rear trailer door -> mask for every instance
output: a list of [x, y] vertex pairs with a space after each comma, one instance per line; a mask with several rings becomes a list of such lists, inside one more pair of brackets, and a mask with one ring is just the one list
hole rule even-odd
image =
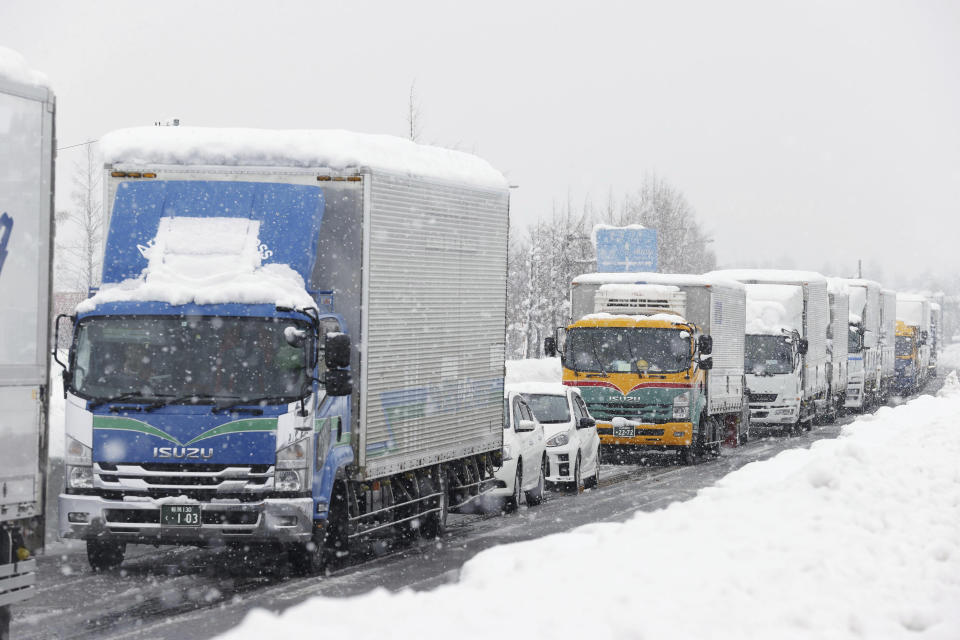
[[369, 196], [365, 224], [362, 381], [358, 459], [362, 477], [372, 478], [501, 448], [502, 441], [502, 395], [504, 372], [506, 261], [508, 217], [507, 190], [473, 188], [375, 172], [369, 182]]
[[53, 143], [53, 96], [49, 89], [11, 84], [0, 77], [0, 408], [0, 431], [4, 444], [0, 449], [0, 521], [39, 515], [41, 509], [43, 480], [42, 465], [45, 460], [45, 394], [49, 366], [47, 352], [49, 328]]

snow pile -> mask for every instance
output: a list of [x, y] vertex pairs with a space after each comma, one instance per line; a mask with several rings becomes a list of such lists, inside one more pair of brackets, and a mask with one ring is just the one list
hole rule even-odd
[[0, 46], [0, 78], [8, 81], [32, 86], [43, 87], [49, 87], [49, 82], [46, 75], [30, 68], [22, 55], [17, 52], [7, 48]]
[[260, 222], [244, 218], [217, 218], [161, 217], [156, 237], [149, 245], [140, 249], [149, 264], [138, 278], [126, 280], [116, 285], [106, 285], [94, 296], [80, 303], [76, 312], [90, 312], [99, 304], [122, 301], [150, 301], [165, 302], [173, 305], [234, 303], [265, 304], [303, 308], [314, 307], [315, 303], [306, 291], [303, 278], [286, 264], [262, 264], [261, 247], [259, 233]]
[[[495, 634], [483, 620], [512, 635], [535, 638], [756, 639], [781, 638], [835, 639], [896, 638], [954, 639], [960, 637], [960, 430], [956, 423], [960, 400], [957, 377], [952, 375], [940, 397], [925, 396], [895, 408], [884, 408], [845, 427], [840, 439], [818, 441], [808, 449], [788, 450], [771, 459], [746, 465], [690, 500], [653, 513], [639, 513], [628, 522], [595, 524], [533, 541], [496, 547], [480, 553], [463, 567], [459, 581], [428, 592], [378, 590], [353, 598], [316, 598], [279, 614], [254, 610], [239, 627], [221, 637], [230, 640], [309, 636], [321, 627], [326, 637], [377, 638], [416, 635], [422, 639], [488, 638]], [[577, 604], [571, 610], [557, 604], [568, 600]]]
[[802, 331], [803, 297], [801, 286], [793, 285], [761, 284], [749, 284], [745, 286], [747, 291], [746, 306], [746, 334], [755, 335], [779, 335], [784, 331]]
[[178, 127], [144, 127], [125, 129], [109, 133], [100, 140], [100, 147], [106, 163], [198, 165], [318, 167], [340, 171], [365, 167], [409, 175], [434, 178], [500, 189], [506, 188], [507, 183], [503, 175], [482, 159], [463, 152], [417, 144], [412, 141], [392, 136], [355, 133], [341, 130], [266, 130], [262, 129]]
[[506, 374], [505, 383], [509, 385], [528, 382], [548, 382], [559, 383], [562, 379], [562, 366], [559, 357], [552, 358], [506, 360]]

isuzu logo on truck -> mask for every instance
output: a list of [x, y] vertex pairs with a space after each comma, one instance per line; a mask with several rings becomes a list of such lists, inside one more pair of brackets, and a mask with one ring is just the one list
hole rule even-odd
[[212, 457], [214, 452], [213, 448], [191, 447], [153, 447], [153, 456], [156, 458], [208, 459]]

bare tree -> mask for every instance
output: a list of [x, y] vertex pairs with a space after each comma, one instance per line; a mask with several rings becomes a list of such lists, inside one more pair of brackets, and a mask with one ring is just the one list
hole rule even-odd
[[61, 261], [58, 269], [63, 284], [84, 291], [98, 284], [101, 258], [101, 244], [103, 224], [102, 211], [101, 175], [93, 145], [87, 145], [84, 159], [76, 163], [77, 172], [74, 178], [73, 207], [66, 211], [56, 212], [57, 240]]
[[408, 113], [407, 117], [408, 125], [408, 134], [411, 141], [417, 142], [422, 132], [422, 128], [420, 122], [421, 110], [419, 101], [416, 96], [416, 79], [410, 85], [408, 104]]

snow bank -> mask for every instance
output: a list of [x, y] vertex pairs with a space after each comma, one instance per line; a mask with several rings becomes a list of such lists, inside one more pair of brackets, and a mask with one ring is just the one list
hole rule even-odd
[[792, 331], [802, 331], [803, 295], [801, 287], [795, 285], [749, 284], [745, 286], [747, 291], [746, 306], [746, 334], [755, 335], [780, 335], [783, 330]]
[[105, 135], [99, 143], [106, 163], [159, 164], [319, 167], [340, 170], [368, 167], [402, 174], [420, 176], [501, 189], [508, 185], [504, 176], [485, 161], [467, 153], [419, 144], [393, 136], [355, 133], [341, 130], [266, 130], [262, 129], [179, 127], [144, 127], [119, 130]]
[[558, 357], [552, 358], [506, 360], [506, 374], [505, 383], [509, 385], [527, 382], [550, 382], [559, 383], [562, 379], [562, 366]]
[[21, 84], [40, 87], [49, 88], [49, 82], [46, 75], [30, 68], [22, 55], [17, 52], [7, 48], [0, 46], [0, 79]]
[[501, 634], [538, 638], [748, 639], [789, 638], [830, 639], [896, 638], [952, 639], [960, 638], [960, 432], [955, 419], [960, 410], [960, 390], [954, 374], [939, 397], [925, 396], [895, 408], [884, 408], [845, 427], [840, 439], [817, 441], [809, 449], [788, 450], [771, 459], [746, 465], [690, 500], [652, 513], [639, 513], [628, 522], [595, 524], [541, 539], [488, 549], [465, 564], [458, 582], [426, 592], [376, 590], [353, 598], [316, 598], [277, 614], [262, 610], [251, 612], [240, 626], [221, 637], [232, 640], [307, 636], [321, 629], [326, 637], [375, 638], [413, 636], [424, 639], [485, 638]]
[[317, 306], [306, 291], [303, 278], [286, 264], [262, 264], [259, 235], [260, 221], [243, 218], [217, 218], [161, 217], [156, 237], [145, 247], [139, 247], [149, 263], [138, 278], [126, 280], [116, 285], [106, 285], [94, 296], [80, 303], [75, 310], [81, 313], [91, 311], [99, 304], [122, 301], [158, 301], [175, 305], [232, 303], [271, 304], [300, 308]]

